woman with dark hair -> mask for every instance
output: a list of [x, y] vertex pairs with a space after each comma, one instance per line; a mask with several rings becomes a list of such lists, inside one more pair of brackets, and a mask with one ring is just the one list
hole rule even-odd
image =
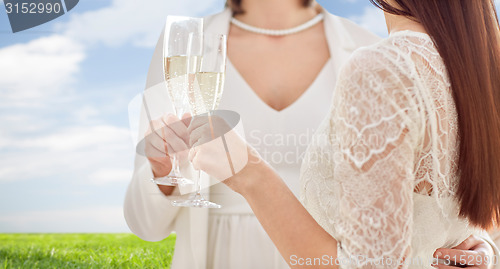
[[[372, 0], [375, 4], [384, 10], [390, 37], [354, 52], [340, 72], [330, 112], [321, 124], [307, 152], [301, 171], [301, 202], [297, 199], [277, 173], [249, 146], [248, 163], [241, 171], [226, 180], [221, 172], [222, 167], [214, 165], [213, 158], [227, 159], [227, 151], [210, 142], [191, 149], [190, 157], [195, 166], [217, 178], [246, 199], [265, 230], [290, 266], [310, 268], [433, 268], [434, 258], [440, 258], [438, 268], [468, 267], [483, 268], [492, 261], [472, 259], [468, 252], [453, 256], [442, 255], [442, 249], [454, 247], [474, 233], [499, 226], [500, 219], [500, 31], [493, 0]], [[192, 124], [189, 129], [192, 142], [209, 135], [209, 125]], [[228, 143], [246, 143], [235, 135]]]

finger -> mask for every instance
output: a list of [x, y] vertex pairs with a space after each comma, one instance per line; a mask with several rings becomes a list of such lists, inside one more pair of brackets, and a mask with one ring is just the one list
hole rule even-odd
[[200, 137], [197, 141], [195, 141], [191, 147], [198, 147], [203, 145], [211, 141], [213, 141], [213, 139], [212, 138], [207, 136], [202, 136], [204, 137]]
[[153, 157], [147, 159], [152, 163], [154, 163], [161, 164], [170, 163], [170, 157], [166, 156], [162, 157]]
[[148, 129], [145, 134], [146, 144], [152, 144], [156, 145], [157, 148], [162, 147], [163, 147], [163, 142], [161, 141], [165, 141], [165, 137], [162, 133], [162, 129], [165, 128], [165, 124], [162, 120], [161, 118], [157, 119], [150, 122]]
[[173, 152], [173, 149], [162, 139], [158, 137], [154, 136], [152, 137], [154, 138], [150, 138], [147, 143], [145, 149], [145, 156], [149, 158], [158, 157], [165, 157], [165, 156], [169, 157], [169, 152]]
[[188, 158], [191, 163], [193, 163], [193, 161], [197, 153], [195, 148], [191, 148], [188, 153]]
[[190, 148], [188, 156], [189, 160], [193, 166], [193, 167], [195, 170], [199, 170], [199, 168], [198, 164], [196, 160], [200, 157], [200, 152], [199, 154], [200, 149], [198, 148]]
[[199, 146], [200, 145], [199, 141], [206, 137], [210, 137], [211, 139], [210, 131], [210, 127], [207, 125], [203, 125], [191, 131], [189, 137], [189, 143], [190, 147], [193, 147], [197, 142]]
[[160, 143], [150, 144], [147, 146], [145, 151], [147, 157], [162, 157], [169, 156], [169, 154], [177, 152], [167, 143], [161, 140], [161, 142]]
[[203, 170], [201, 166], [201, 165], [206, 166], [213, 166], [213, 164], [210, 164], [210, 159], [206, 157], [208, 156], [202, 152], [204, 150], [200, 148], [192, 148], [189, 153], [190, 160], [195, 170]]
[[148, 146], [145, 150], [145, 155], [148, 159], [155, 158], [159, 158], [163, 157], [168, 156], [168, 154], [157, 148], [153, 146], [149, 147]]
[[190, 133], [194, 130], [206, 124], [209, 124], [208, 117], [206, 116], [196, 116], [194, 117], [193, 117], [189, 125], [188, 129], [188, 133]]
[[171, 151], [168, 151], [172, 153], [182, 151], [188, 148], [184, 140], [177, 136], [177, 134], [171, 129], [167, 127], [166, 127], [162, 129], [162, 133], [164, 137], [165, 144], [170, 147]]
[[474, 247], [478, 245], [483, 243], [483, 241], [473, 235], [471, 235], [461, 243], [453, 248], [454, 249], [469, 250], [474, 249]]
[[[151, 157], [156, 157], [163, 156], [174, 153], [183, 151], [187, 149], [187, 146], [184, 141], [177, 137], [173, 131], [166, 127], [161, 129], [156, 133], [160, 133], [160, 136], [152, 134], [149, 136], [146, 145], [146, 156]], [[157, 151], [152, 151], [151, 148], [155, 149]]]
[[147, 137], [147, 139], [145, 147], [145, 153], [147, 157], [157, 157], [164, 156], [168, 154], [167, 148], [165, 147], [165, 143], [166, 143], [162, 138], [154, 134], [149, 134], [151, 135]]
[[475, 251], [464, 250], [450, 249], [439, 249], [435, 251], [434, 257], [451, 261], [459, 264], [463, 264], [474, 265], [474, 264], [477, 260], [478, 259], [483, 258], [484, 255]]
[[[472, 235], [459, 245], [453, 248], [453, 249], [457, 249], [472, 250], [480, 254], [483, 259], [491, 259], [494, 254], [494, 252], [490, 244], [480, 237], [473, 235]], [[477, 262], [476, 265], [480, 265]]]
[[[147, 145], [149, 144], [153, 146], [161, 151], [166, 153], [170, 152], [171, 153], [184, 150], [187, 148], [186, 142], [182, 139], [178, 137], [176, 132], [167, 126], [169, 126], [165, 121], [164, 117], [161, 118], [153, 121], [152, 120], [149, 130], [154, 127], [154, 131], [150, 132], [150, 134], [146, 136], [147, 141]], [[176, 120], [176, 117], [172, 115], [168, 115], [168, 121], [171, 122]], [[187, 133], [186, 128], [184, 128], [185, 132], [187, 138]], [[184, 125], [180, 123], [176, 125]]]
[[151, 144], [151, 147], [156, 154], [156, 152], [161, 155], [159, 155], [149, 156], [152, 157], [162, 157], [168, 155], [168, 147], [165, 147], [164, 142], [161, 146], [161, 147], [157, 144]]
[[165, 125], [166, 126], [170, 129], [180, 138], [186, 143], [187, 143], [187, 139], [188, 135], [187, 128], [184, 124], [184, 122], [180, 120], [175, 116], [171, 114], [170, 114], [162, 118], [162, 119]]
[[460, 267], [458, 267], [445, 265], [441, 264], [436, 264], [438, 265], [433, 265], [433, 267], [441, 269], [455, 269]]
[[193, 169], [197, 170], [201, 170], [199, 165], [197, 161], [198, 155], [199, 154], [195, 154], [191, 160], [192, 166], [193, 164]]
[[189, 113], [185, 113], [182, 117], [182, 121], [186, 127], [188, 127], [191, 121], [191, 114]]
[[194, 130], [199, 134], [196, 134], [192, 137], [190, 137], [190, 146], [193, 147], [201, 146], [204, 144], [214, 140], [211, 135], [210, 132], [210, 127], [208, 126], [204, 126]]
[[[463, 268], [459, 266], [455, 266], [440, 264], [436, 264], [438, 265], [433, 265], [433, 267], [441, 269], [452, 269]], [[475, 267], [465, 267], [467, 268], [474, 269], [478, 269], [480, 268], [473, 266]]]

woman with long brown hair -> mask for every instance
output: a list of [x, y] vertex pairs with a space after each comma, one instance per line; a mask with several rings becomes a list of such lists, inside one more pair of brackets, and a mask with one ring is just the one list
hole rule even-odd
[[[322, 123], [309, 149], [301, 170], [302, 191], [300, 203], [272, 168], [250, 149], [249, 161], [243, 169], [228, 179], [221, 172], [225, 168], [214, 165], [213, 158], [228, 159], [224, 148], [207, 142], [194, 148], [190, 154], [195, 166], [218, 178], [245, 198], [270, 237], [290, 266], [313, 268], [432, 268], [433, 258], [440, 258], [440, 262], [482, 266], [493, 261], [471, 261], [469, 256], [442, 257], [437, 249], [454, 247], [476, 231], [497, 227], [500, 221], [500, 31], [493, 0], [372, 0], [375, 4], [384, 10], [390, 37], [376, 44], [360, 49], [353, 54], [340, 73], [330, 113]], [[207, 124], [191, 124], [191, 141], [203, 141], [210, 133], [193, 130], [211, 130]], [[235, 136], [228, 143], [244, 143]], [[452, 268], [440, 263], [439, 268]]]

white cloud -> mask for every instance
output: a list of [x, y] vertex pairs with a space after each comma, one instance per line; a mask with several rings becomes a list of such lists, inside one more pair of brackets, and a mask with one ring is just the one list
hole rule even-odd
[[0, 124], [3, 126], [8, 126], [8, 128], [2, 128], [0, 132], [0, 150], [5, 146], [11, 142], [6, 140], [8, 136], [13, 136], [14, 133], [27, 133], [39, 131], [45, 129], [48, 125], [52, 125], [54, 123], [54, 119], [50, 119], [46, 118], [43, 120], [36, 120], [39, 118], [34, 115], [30, 115], [30, 113], [16, 113], [12, 112], [8, 114], [4, 113], [0, 114]]
[[180, 2], [176, 1], [156, 0], [146, 2], [133, 0], [114, 0], [110, 6], [95, 10], [82, 13], [71, 13], [71, 21], [57, 25], [56, 29], [63, 33], [36, 39], [24, 44], [17, 44], [6, 47], [0, 49], [0, 91], [0, 102], [5, 103], [19, 102], [28, 98], [49, 97], [67, 87], [79, 70], [79, 65], [85, 57], [85, 47], [81, 44], [103, 43], [110, 46], [130, 43], [140, 46], [152, 47], [156, 42], [165, 20], [167, 14], [198, 16], [212, 10], [218, 5], [222, 6], [222, 0], [207, 0], [203, 1], [191, 0]]
[[63, 90], [73, 81], [73, 77], [79, 70], [79, 65], [85, 57], [82, 46], [76, 42], [69, 38], [61, 35], [53, 35], [36, 39], [24, 44], [17, 44], [6, 47], [0, 49], [0, 91], [0, 102], [4, 104], [15, 101], [20, 101], [32, 98], [48, 97]]
[[[115, 191], [106, 194], [121, 201], [127, 183], [130, 179], [134, 153], [128, 128], [113, 126], [118, 123], [108, 119], [117, 111], [109, 111], [121, 107], [126, 112], [127, 99], [122, 96], [126, 87], [141, 88], [143, 84], [130, 86], [135, 82], [125, 80], [118, 90], [115, 82], [93, 87], [102, 88], [97, 98], [84, 91], [75, 92], [81, 65], [92, 49], [101, 49], [102, 45], [113, 46], [133, 45], [144, 47], [154, 47], [168, 14], [177, 15], [200, 16], [221, 10], [225, 0], [151, 0], [147, 1], [127, 0], [113, 0], [109, 6], [81, 13], [76, 9], [68, 14], [70, 20], [54, 25], [55, 34], [0, 48], [0, 126], [0, 177], [0, 183], [10, 186], [18, 184], [32, 190], [30, 182], [39, 182], [43, 179], [44, 189], [37, 190], [43, 196], [52, 191], [56, 194], [62, 190], [58, 185], [62, 182], [74, 188], [70, 195], [75, 195], [82, 188], [101, 190], [108, 188], [112, 185]], [[128, 231], [123, 219], [121, 206], [115, 207], [104, 206], [97, 208], [87, 208], [72, 210], [57, 210], [7, 213], [0, 210], [0, 232], [105, 232]], [[22, 199], [21, 205], [37, 202], [33, 198], [27, 197]], [[88, 204], [75, 196], [73, 204]], [[61, 209], [61, 205], [53, 204], [50, 209]], [[107, 100], [104, 106], [95, 100]], [[0, 204], [13, 203], [2, 199]], [[14, 210], [19, 207], [12, 205]]]
[[388, 35], [384, 16], [383, 11], [376, 7], [365, 7], [363, 14], [357, 16], [353, 16], [348, 18], [355, 22], [359, 25], [382, 37], [384, 37]]
[[68, 90], [71, 83], [80, 69], [80, 63], [84, 60], [86, 47], [91, 44], [102, 43], [109, 46], [122, 45], [128, 43], [139, 46], [153, 47], [164, 24], [167, 14], [199, 16], [222, 9], [224, 0], [186, 0], [181, 2], [173, 0], [152, 0], [147, 2], [132, 0], [113, 0], [110, 6], [95, 10], [82, 13], [69, 13], [71, 17], [69, 22], [55, 24], [56, 31], [61, 33], [39, 38], [23, 44], [17, 44], [6, 47], [0, 49], [0, 94], [0, 104], [12, 106], [27, 106], [27, 99], [38, 98], [49, 98], [63, 90]]
[[[160, 32], [164, 25], [165, 21], [167, 15], [201, 16], [213, 11], [222, 9], [224, 1], [218, 0], [185, 0], [181, 1], [173, 0], [152, 0], [148, 1], [126, 0], [114, 0], [110, 6], [98, 10], [86, 12], [82, 14], [74, 14], [69, 22], [57, 27], [65, 29], [66, 34], [77, 40], [92, 44], [101, 42], [109, 46], [115, 46], [129, 42], [138, 46], [153, 47], [156, 43]], [[218, 6], [219, 8], [213, 9]]]
[[113, 171], [118, 172], [115, 178], [108, 177], [110, 182], [119, 178], [124, 182], [130, 179], [130, 173], [127, 177], [125, 171], [129, 171], [132, 166], [134, 153], [128, 129], [105, 125], [80, 126], [54, 131], [46, 135], [41, 135], [24, 139], [12, 136], [3, 136], [3, 149], [8, 153], [0, 154], [0, 181], [27, 180], [50, 176], [71, 175], [75, 183], [92, 183], [108, 175]]
[[19, 212], [9, 213], [0, 215], [0, 230], [3, 232], [68, 232], [129, 232], [123, 216], [123, 210], [121, 206], [104, 206], [102, 207], [97, 207], [66, 210], [55, 210], [39, 211]]
[[122, 45], [128, 43], [139, 46], [153, 47], [164, 24], [167, 14], [199, 16], [221, 9], [223, 5], [223, 0], [189, 0], [180, 2], [173, 0], [154, 0], [145, 2], [133, 0], [113, 0], [110, 6], [95, 10], [82, 13], [69, 13], [71, 17], [69, 22], [56, 24], [56, 31], [62, 33], [36, 39], [26, 43], [0, 48], [0, 89], [0, 104], [11, 106], [27, 106], [27, 99], [40, 98], [49, 98], [63, 90], [69, 90], [69, 84], [75, 80], [75, 76], [79, 71], [81, 62], [84, 60], [86, 47], [91, 44], [100, 43], [110, 46]]
[[17, 147], [22, 149], [25, 148], [40, 148], [45, 150], [57, 152], [66, 151], [72, 151], [91, 148], [106, 145], [123, 143], [127, 143], [130, 138], [128, 129], [105, 125], [99, 126], [79, 126], [56, 132], [49, 135], [36, 138], [33, 138], [22, 141], [17, 140]]
[[128, 183], [130, 180], [132, 176], [132, 172], [134, 172], [130, 169], [102, 169], [100, 170], [95, 172], [89, 175], [89, 182], [96, 185], [102, 185], [112, 183], [114, 184], [119, 183]]
[[83, 107], [75, 111], [74, 112], [75, 121], [80, 122], [88, 122], [100, 115], [100, 111], [97, 108], [90, 105], [84, 105]]

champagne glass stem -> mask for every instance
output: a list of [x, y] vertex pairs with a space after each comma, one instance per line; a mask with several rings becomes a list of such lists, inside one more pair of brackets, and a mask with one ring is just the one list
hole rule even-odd
[[[201, 183], [200, 185], [201, 177], [201, 172], [200, 170], [196, 170], [195, 179], [195, 199], [200, 200], [205, 200], [202, 195], [201, 192]], [[211, 131], [212, 139], [214, 138], [213, 128], [210, 111], [208, 111], [208, 118]]]
[[174, 174], [179, 175], [180, 175], [179, 161], [177, 157], [177, 155], [178, 154], [174, 153], [172, 155], [172, 165], [173, 165], [172, 169], [174, 173]]
[[201, 172], [200, 170], [196, 170], [195, 179], [195, 199], [202, 200], [200, 199], [204, 199], [203, 198], [201, 194], [201, 183], [200, 185], [201, 177]]

